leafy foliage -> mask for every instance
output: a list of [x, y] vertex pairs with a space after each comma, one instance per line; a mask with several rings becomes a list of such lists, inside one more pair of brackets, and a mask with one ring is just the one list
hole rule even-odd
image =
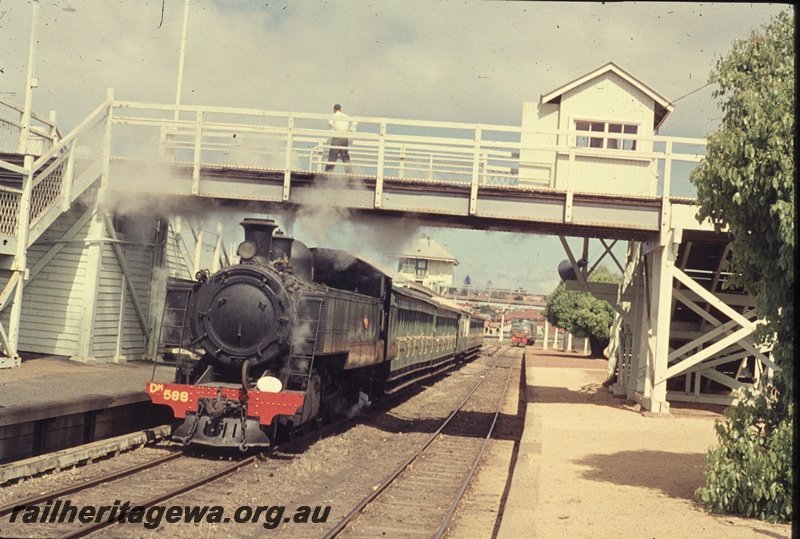
[[705, 472], [706, 485], [696, 490], [696, 496], [706, 509], [715, 513], [734, 513], [769, 521], [791, 521], [793, 517], [794, 482], [792, 460], [794, 417], [794, 404], [789, 405], [788, 409], [783, 409], [777, 390], [771, 386], [745, 389], [738, 404], [727, 409], [725, 422], [718, 422], [715, 427], [720, 445], [708, 453]]
[[720, 86], [714, 96], [724, 98], [722, 128], [707, 139], [707, 156], [691, 176], [691, 181], [697, 186], [700, 218], [709, 218], [718, 230], [726, 228], [732, 236], [729, 286], [743, 287], [756, 301], [757, 314], [767, 322], [759, 331], [758, 339], [773, 346], [772, 357], [781, 368], [780, 375], [771, 385], [746, 390], [742, 399], [726, 411], [726, 421], [716, 426], [720, 446], [708, 453], [706, 471], [706, 486], [697, 490], [696, 496], [709, 511], [740, 514], [772, 521], [790, 521], [793, 517], [794, 478], [792, 466], [794, 414], [793, 372], [795, 219], [794, 145], [795, 86], [794, 19], [784, 12], [746, 39], [735, 42], [728, 56], [719, 60], [710, 80]]
[[494, 309], [489, 305], [481, 305], [479, 309], [480, 314], [488, 315], [490, 316], [494, 314]]
[[758, 334], [762, 341], [774, 341], [773, 356], [781, 366], [790, 399], [793, 364], [795, 224], [795, 85], [794, 20], [785, 11], [766, 25], [762, 33], [754, 32], [747, 39], [736, 41], [727, 57], [719, 60], [709, 80], [720, 85], [714, 96], [722, 99], [723, 120], [721, 129], [707, 138], [707, 156], [690, 177], [697, 188], [700, 218], [710, 218], [719, 231], [727, 227], [733, 239], [731, 246], [732, 258], [730, 285], [743, 288], [756, 299], [759, 316], [768, 322]]
[[[559, 327], [579, 338], [588, 337], [590, 341], [593, 356], [600, 356], [604, 348], [608, 345], [610, 328], [613, 321], [613, 308], [608, 302], [597, 299], [587, 292], [568, 291], [565, 287], [565, 282], [561, 282], [550, 296], [544, 314], [548, 321], [555, 326]], [[592, 282], [619, 282], [619, 278], [610, 273], [607, 268], [600, 266], [593, 271], [588, 280]]]

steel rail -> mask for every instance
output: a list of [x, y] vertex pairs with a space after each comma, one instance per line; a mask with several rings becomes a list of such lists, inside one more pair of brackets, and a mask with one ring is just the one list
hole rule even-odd
[[0, 507], [0, 517], [12, 512], [16, 507], [23, 506], [31, 506], [57, 498], [64, 495], [69, 494], [121, 478], [158, 465], [164, 462], [170, 461], [183, 455], [184, 454], [175, 452], [149, 461], [111, 472], [102, 476], [90, 479], [74, 485], [40, 495], [34, 496]]
[[[213, 473], [205, 476], [141, 503], [133, 505], [148, 508], [155, 504], [202, 486], [206, 483], [231, 473], [242, 467], [252, 464], [257, 460], [265, 460], [270, 455], [275, 455], [288, 451], [315, 436], [323, 436], [332, 432], [347, 421], [339, 421], [276, 446], [268, 451], [257, 453]], [[57, 498], [64, 495], [87, 489], [100, 484], [116, 480], [156, 466], [160, 464], [184, 456], [184, 452], [180, 451], [103, 475], [68, 487], [40, 495], [35, 496], [0, 507], [0, 517], [10, 513], [18, 506], [31, 506]], [[62, 539], [82, 537], [114, 524], [120, 524], [119, 518], [109, 522], [105, 521], [93, 523], [60, 536]]]
[[[207, 483], [232, 473], [240, 468], [254, 463], [259, 455], [253, 455], [243, 460], [236, 462], [217, 471], [199, 478], [167, 492], [156, 496], [146, 501], [132, 505], [147, 508], [181, 494], [195, 489]], [[120, 519], [115, 519], [110, 521], [104, 521], [92, 523], [73, 531], [60, 536], [60, 539], [68, 539], [82, 537], [111, 525], [122, 523]]]
[[[135, 505], [146, 508], [197, 488], [211, 481], [232, 473], [240, 468], [254, 463], [257, 459], [266, 460], [271, 455], [279, 455], [315, 437], [322, 437], [333, 432], [343, 424], [347, 423], [347, 419], [326, 425], [321, 428], [306, 432], [298, 437], [276, 446], [267, 451], [257, 453], [208, 475], [185, 484], [172, 490]], [[20, 506], [31, 506], [122, 478], [184, 456], [184, 452], [177, 452], [119, 470], [67, 487], [40, 495], [34, 496], [0, 507], [0, 516], [7, 515]], [[435, 439], [485, 379], [485, 376], [500, 363], [499, 357], [492, 366], [486, 370], [481, 379], [420, 450], [405, 463], [404, 468]], [[83, 537], [109, 526], [122, 523], [118, 518], [114, 520], [91, 523], [83, 527], [60, 536], [63, 539]], [[387, 486], [402, 470], [401, 468], [378, 492]], [[496, 346], [489, 355], [493, 355], [502, 347]]]
[[475, 459], [473, 464], [452, 504], [441, 525], [434, 536], [434, 539], [438, 539], [442, 537], [459, 503], [470, 483], [479, 464], [482, 459], [495, 428], [508, 388], [514, 369], [510, 369], [501, 395], [499, 399], [493, 419], [481, 448]]
[[489, 368], [461, 402], [421, 447], [404, 462], [391, 474], [370, 494], [366, 497], [331, 530], [325, 535], [323, 539], [331, 539], [337, 536], [353, 519], [356, 515], [360, 512], [393, 482], [427, 447], [431, 445], [434, 441], [466, 403], [481, 384], [485, 381], [486, 377], [499, 363], [501, 358], [498, 358], [493, 365]]

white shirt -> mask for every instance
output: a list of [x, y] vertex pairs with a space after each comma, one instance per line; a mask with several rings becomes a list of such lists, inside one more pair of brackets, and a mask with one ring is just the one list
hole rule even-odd
[[336, 116], [342, 117], [342, 119], [329, 120], [329, 127], [333, 130], [339, 132], [351, 132], [355, 131], [358, 122], [350, 121], [345, 119], [348, 115], [344, 114], [341, 110], [338, 110], [334, 112], [335, 117]]

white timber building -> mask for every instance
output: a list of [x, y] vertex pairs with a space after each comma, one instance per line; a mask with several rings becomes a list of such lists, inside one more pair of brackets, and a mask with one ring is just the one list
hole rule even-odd
[[454, 267], [460, 264], [443, 246], [425, 234], [421, 234], [397, 255], [398, 261], [398, 275], [402, 279], [414, 282], [438, 293], [444, 293], [452, 286], [453, 282]]
[[647, 155], [652, 152], [653, 142], [642, 137], [653, 137], [673, 108], [668, 100], [613, 63], [608, 64], [541, 96], [539, 101], [524, 103], [522, 117], [522, 144], [544, 146], [543, 150], [525, 149], [521, 151], [519, 168], [520, 184], [559, 190], [578, 190], [582, 192], [650, 196], [656, 195], [657, 162]]

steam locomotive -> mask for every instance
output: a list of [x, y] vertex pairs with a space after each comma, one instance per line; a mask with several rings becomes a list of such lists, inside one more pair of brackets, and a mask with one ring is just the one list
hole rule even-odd
[[181, 443], [242, 449], [267, 447], [295, 428], [341, 414], [360, 402], [390, 393], [441, 370], [456, 361], [472, 358], [482, 346], [485, 320], [419, 286], [394, 284], [391, 278], [372, 264], [337, 249], [310, 248], [278, 231], [274, 220], [246, 219], [242, 223], [245, 239], [236, 250], [241, 262], [211, 274], [207, 270], [198, 272], [195, 280], [169, 278], [160, 341], [161, 347], [177, 349], [174, 383], [149, 382], [146, 389], [153, 403], [168, 405], [183, 423], [173, 430], [172, 439]]

